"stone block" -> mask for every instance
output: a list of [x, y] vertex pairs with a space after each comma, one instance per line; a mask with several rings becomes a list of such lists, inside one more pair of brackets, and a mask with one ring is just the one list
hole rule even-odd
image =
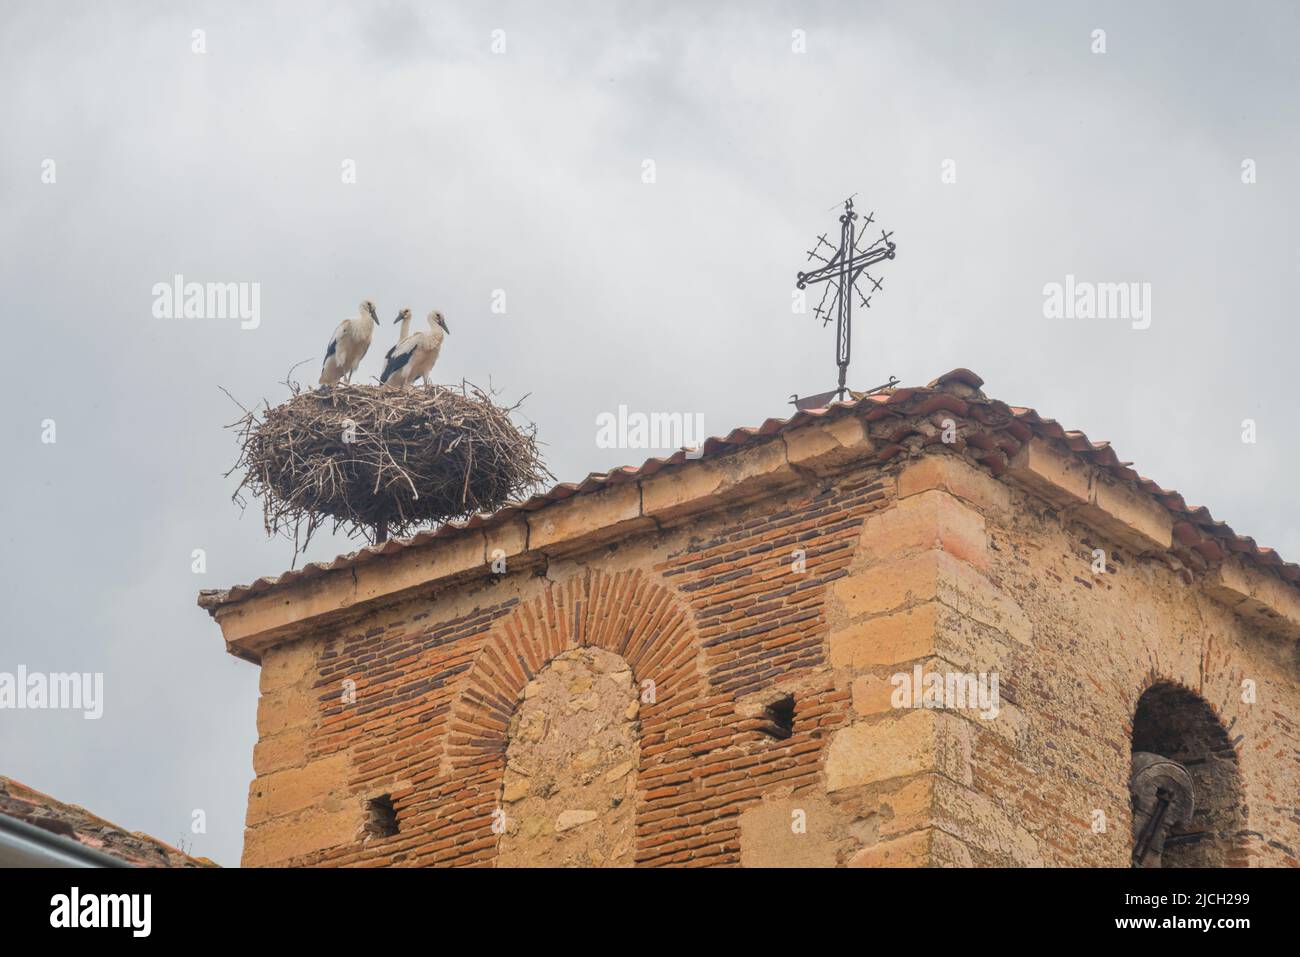
[[687, 463], [652, 475], [641, 481], [643, 514], [661, 523], [669, 524], [709, 509], [735, 505], [800, 481], [799, 474], [786, 462], [786, 444], [779, 439], [712, 458]]
[[962, 782], [970, 781], [970, 731], [966, 721], [952, 713], [926, 709], [908, 709], [876, 721], [857, 723], [835, 731], [829, 740], [826, 763], [827, 790], [831, 792], [936, 770]]
[[835, 629], [829, 637], [830, 664], [834, 667], [849, 667], [857, 669], [907, 662], [934, 654], [937, 647], [938, 620], [942, 607], [936, 602], [931, 601], [890, 614], [851, 623]]
[[931, 549], [940, 549], [981, 569], [988, 567], [987, 535], [983, 515], [944, 490], [927, 490], [902, 499], [891, 507], [869, 517], [864, 524], [860, 539], [859, 556], [864, 562], [880, 561]]
[[958, 840], [934, 828], [927, 828], [872, 845], [859, 850], [848, 862], [849, 867], [971, 867], [973, 863], [968, 849]]
[[484, 528], [485, 544], [485, 559], [490, 565], [499, 549], [507, 560], [518, 555], [527, 550], [529, 529], [526, 520], [521, 517], [497, 526]]
[[251, 827], [275, 817], [323, 804], [327, 799], [344, 791], [347, 785], [350, 762], [349, 754], [342, 753], [316, 760], [297, 768], [289, 768], [258, 776], [250, 785], [246, 824]]
[[1068, 453], [1058, 450], [1042, 439], [1032, 437], [1011, 459], [1005, 474], [1058, 505], [1087, 505], [1090, 501], [1090, 466]]
[[1237, 614], [1266, 631], [1293, 638], [1300, 637], [1300, 589], [1261, 569], [1252, 566], [1235, 555], [1209, 571], [1205, 577], [1205, 590], [1219, 601], [1229, 606]]
[[830, 804], [825, 797], [810, 792], [797, 795], [757, 802], [745, 810], [739, 817], [741, 864], [746, 867], [833, 867], [836, 862], [835, 848], [837, 840], [844, 836], [848, 823], [846, 811]]
[[281, 865], [293, 860], [328, 848], [351, 843], [356, 840], [364, 825], [362, 802], [349, 802], [347, 806], [334, 810], [313, 809], [297, 814], [273, 819], [246, 830], [241, 866], [248, 867]]
[[290, 686], [260, 696], [258, 700], [256, 725], [260, 738], [278, 734], [290, 729], [309, 729], [316, 723], [319, 708], [315, 695], [301, 688]]
[[986, 795], [942, 777], [935, 780], [935, 819], [940, 829], [962, 841], [967, 846], [984, 851], [1004, 866], [1045, 866], [1036, 838], [1019, 824], [1017, 819]]
[[935, 818], [936, 789], [941, 777], [936, 773], [926, 772], [909, 778], [901, 779], [875, 796], [871, 803], [878, 817], [877, 836], [879, 840], [886, 840], [933, 825]]
[[1082, 518], [1135, 553], [1166, 550], [1172, 546], [1173, 517], [1162, 505], [1143, 494], [1099, 474], [1094, 479], [1091, 491], [1091, 502]]
[[870, 454], [873, 444], [861, 420], [853, 416], [842, 416], [827, 422], [818, 422], [784, 433], [782, 437], [786, 446], [786, 459], [792, 467], [821, 475], [833, 473]]
[[266, 650], [263, 655], [259, 679], [260, 692], [264, 695], [290, 686], [299, 685], [314, 678], [320, 649], [319, 643], [309, 639], [280, 644]]
[[253, 757], [253, 768], [259, 776], [290, 767], [296, 767], [306, 763], [307, 759], [309, 737], [306, 728], [299, 727], [285, 730], [280, 733], [261, 738], [254, 746]]
[[886, 613], [937, 600], [958, 613], [1001, 631], [1018, 641], [1029, 642], [1033, 628], [1021, 607], [972, 566], [941, 551], [933, 550], [896, 561], [879, 563], [845, 577], [834, 585], [833, 594], [843, 614], [849, 618]]
[[637, 482], [607, 487], [599, 491], [577, 496], [548, 506], [527, 516], [530, 550], [570, 549], [581, 544], [592, 544], [633, 533], [641, 527], [652, 528], [654, 523], [641, 517], [641, 493]]
[[941, 489], [982, 510], [990, 512], [1005, 512], [1011, 509], [1011, 492], [1004, 483], [956, 455], [935, 453], [924, 456], [906, 466], [898, 477], [898, 495], [900, 499], [932, 489]]

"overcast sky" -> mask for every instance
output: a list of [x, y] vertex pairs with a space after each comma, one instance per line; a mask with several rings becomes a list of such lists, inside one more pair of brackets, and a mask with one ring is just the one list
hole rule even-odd
[[[0, 670], [104, 672], [104, 717], [94, 722], [68, 711], [0, 711], [0, 773], [227, 865], [238, 864], [255, 729], [258, 669], [225, 654], [218, 628], [195, 604], [196, 593], [288, 569], [293, 549], [231, 503], [234, 404], [279, 399], [290, 365], [311, 380], [333, 327], [370, 296], [385, 322], [358, 378], [377, 375], [398, 308], [442, 309], [451, 329], [435, 378], [495, 385], [510, 402], [526, 394], [553, 472], [569, 481], [649, 454], [597, 448], [595, 416], [618, 409], [701, 412], [708, 435], [790, 412], [787, 397], [834, 385], [833, 330], [791, 310], [792, 280], [816, 234], [837, 229], [835, 203], [850, 194], [895, 234], [899, 258], [881, 268], [886, 286], [856, 323], [851, 384], [870, 388], [892, 375], [916, 385], [961, 365], [984, 376], [986, 392], [1112, 442], [1123, 460], [1291, 559], [1298, 557], [1295, 267], [1299, 112], [1296, 7], [1285, 3], [656, 3], [5, 3], [0, 10], [0, 279], [5, 299]], [[260, 326], [243, 330], [236, 319], [156, 319], [151, 288], [179, 273], [189, 281], [260, 283]], [[1044, 318], [1044, 285], [1076, 281], [1150, 283], [1150, 328], [1121, 319]], [[329, 559], [356, 544], [321, 535], [306, 559]], [[206, 811], [207, 833], [190, 834], [193, 809]], [[1245, 418], [1257, 421], [1257, 443], [1242, 443]], [[206, 574], [190, 571], [197, 548], [207, 551]], [[506, 314], [490, 310], [496, 289], [506, 290]], [[1243, 161], [1253, 159], [1257, 182], [1243, 183]]]

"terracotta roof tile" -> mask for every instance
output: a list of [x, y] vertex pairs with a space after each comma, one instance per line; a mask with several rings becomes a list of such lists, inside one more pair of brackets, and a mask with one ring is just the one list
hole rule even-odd
[[[696, 458], [707, 459], [822, 418], [854, 413], [871, 423], [893, 416], [928, 415], [945, 410], [1006, 432], [1005, 440], [976, 439], [991, 468], [1009, 459], [1019, 445], [1034, 435], [1063, 442], [1073, 452], [1122, 480], [1134, 483], [1174, 514], [1175, 539], [1207, 559], [1217, 560], [1232, 551], [1276, 570], [1286, 580], [1300, 583], [1300, 566], [1283, 561], [1271, 548], [1256, 546], [1254, 539], [1236, 534], [1227, 524], [1214, 519], [1204, 506], [1189, 506], [1178, 492], [1165, 489], [1132, 469], [1132, 463], [1120, 460], [1107, 441], [1094, 442], [1082, 431], [1065, 429], [1053, 419], [1041, 417], [1034, 408], [1008, 405], [978, 392], [984, 381], [969, 369], [954, 369], [924, 387], [898, 387], [831, 403], [825, 408], [801, 410], [789, 418], [769, 418], [756, 428], [737, 427], [725, 436], [705, 438]], [[688, 461], [686, 449], [667, 456], [650, 458], [638, 466], [621, 466], [606, 472], [594, 472], [578, 483], [563, 482], [522, 502], [402, 538], [367, 546], [324, 563], [315, 563], [224, 590], [205, 590], [199, 594], [199, 604], [210, 611], [292, 582], [306, 580], [472, 529], [500, 525], [515, 516], [612, 485], [633, 481]], [[885, 461], [905, 448], [901, 443], [917, 430], [901, 422], [900, 429], [877, 454], [877, 460]]]
[[0, 813], [64, 837], [133, 865], [145, 867], [216, 867], [213, 862], [205, 858], [195, 858], [174, 847], [143, 833], [129, 831], [99, 817], [79, 806], [65, 803], [7, 777], [0, 776]]

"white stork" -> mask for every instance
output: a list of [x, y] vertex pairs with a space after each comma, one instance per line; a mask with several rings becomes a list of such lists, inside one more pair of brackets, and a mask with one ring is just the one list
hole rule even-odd
[[375, 326], [379, 324], [374, 303], [369, 300], [362, 300], [359, 318], [344, 320], [336, 329], [328, 345], [319, 381], [321, 385], [334, 385], [344, 378], [350, 385], [351, 377], [369, 348]]
[[405, 337], [390, 351], [380, 382], [404, 388], [414, 383], [416, 379], [423, 378], [425, 385], [429, 385], [428, 375], [437, 360], [445, 337], [450, 332], [441, 311], [435, 310], [429, 313], [427, 319], [430, 328], [428, 332], [418, 332]]
[[393, 346], [385, 353], [385, 367], [400, 344], [408, 337], [410, 324], [412, 319], [412, 314], [410, 308], [402, 308], [394, 322], [400, 322], [401, 326], [397, 340]]

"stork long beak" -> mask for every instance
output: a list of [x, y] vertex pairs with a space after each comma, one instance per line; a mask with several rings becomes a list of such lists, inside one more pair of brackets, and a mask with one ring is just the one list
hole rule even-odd
[[399, 313], [394, 321], [394, 324], [397, 324], [401, 322], [403, 318], [403, 314]]
[[375, 324], [380, 324], [380, 320], [378, 319], [376, 311], [373, 305], [367, 307], [372, 319]]
[[437, 320], [438, 323], [448, 335], [450, 333], [449, 329], [444, 319], [440, 316]]

